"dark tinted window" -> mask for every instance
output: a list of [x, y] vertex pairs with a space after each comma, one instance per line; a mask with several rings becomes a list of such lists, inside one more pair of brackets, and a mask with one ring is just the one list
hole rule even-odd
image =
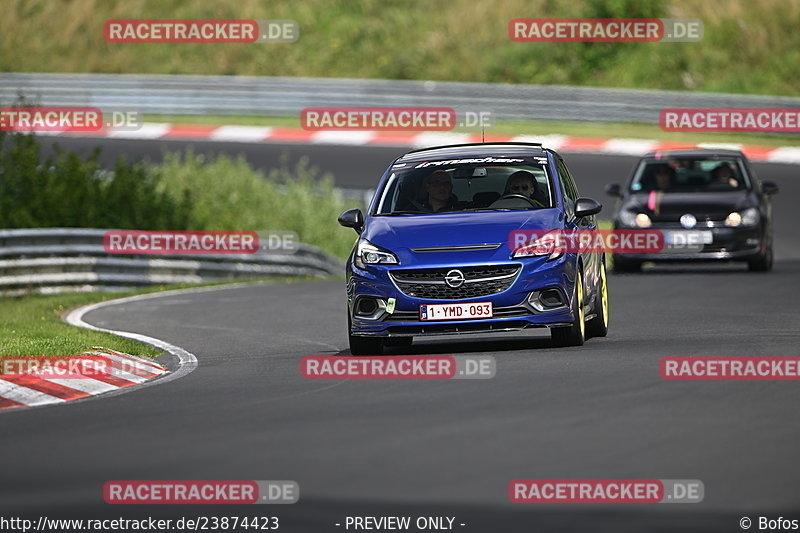
[[750, 189], [750, 180], [748, 174], [739, 157], [700, 157], [645, 159], [638, 166], [630, 187], [631, 192], [643, 192], [658, 191], [666, 193], [685, 192], [721, 192]]
[[[545, 162], [537, 160], [512, 159], [502, 163], [491, 161], [476, 164], [445, 161], [432, 161], [393, 168], [377, 205], [376, 215], [406, 214], [499, 209], [528, 209], [552, 207], [554, 203], [551, 184]], [[509, 194], [517, 194], [532, 199], [532, 203], [521, 199], [517, 200], [518, 205], [508, 201], [494, 203]]]

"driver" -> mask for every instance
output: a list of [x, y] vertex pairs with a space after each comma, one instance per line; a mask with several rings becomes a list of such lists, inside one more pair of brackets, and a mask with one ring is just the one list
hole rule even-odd
[[721, 185], [726, 185], [732, 188], [738, 188], [739, 183], [734, 175], [734, 171], [728, 163], [722, 163], [714, 168], [711, 173], [712, 178], [712, 182]]
[[510, 175], [506, 183], [504, 192], [504, 196], [512, 194], [521, 195], [531, 199], [538, 207], [546, 207], [535, 198], [537, 191], [537, 183], [533, 174], [526, 171], [517, 171]]
[[670, 166], [666, 164], [658, 164], [654, 171], [656, 190], [667, 190], [673, 187], [675, 182], [675, 170]]
[[432, 212], [448, 211], [454, 209], [456, 200], [452, 193], [453, 187], [451, 178], [448, 172], [444, 170], [436, 170], [426, 179], [425, 188], [427, 194], [427, 198], [423, 205], [424, 210]]

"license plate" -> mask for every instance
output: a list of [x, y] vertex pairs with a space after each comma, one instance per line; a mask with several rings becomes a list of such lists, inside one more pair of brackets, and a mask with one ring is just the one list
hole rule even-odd
[[665, 231], [664, 234], [665, 244], [676, 246], [688, 246], [710, 244], [713, 242], [713, 233], [710, 231]]
[[420, 306], [420, 320], [426, 321], [437, 320], [457, 320], [483, 318], [491, 318], [493, 314], [492, 302], [480, 302], [478, 303], [446, 304], [432, 304]]

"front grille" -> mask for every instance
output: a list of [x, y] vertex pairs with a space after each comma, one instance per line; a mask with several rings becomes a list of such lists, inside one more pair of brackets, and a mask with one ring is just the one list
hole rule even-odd
[[[512, 285], [520, 270], [520, 265], [500, 265], [498, 266], [484, 266], [437, 269], [413, 269], [392, 271], [390, 275], [401, 291], [408, 296], [417, 298], [441, 300], [454, 300], [476, 298], [497, 294], [506, 290]], [[458, 270], [463, 274], [465, 281], [460, 287], [455, 288], [448, 286], [445, 282], [445, 275], [452, 270]]]
[[654, 219], [650, 230], [679, 230], [683, 231], [690, 230], [701, 230], [711, 228], [725, 227], [724, 219], [720, 220], [715, 220], [705, 217], [698, 217], [695, 227], [690, 228], [686, 228], [678, 220], [661, 220], [657, 218]]

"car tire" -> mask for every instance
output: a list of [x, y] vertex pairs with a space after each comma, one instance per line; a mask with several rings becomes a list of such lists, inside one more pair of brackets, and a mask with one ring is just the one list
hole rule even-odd
[[754, 259], [748, 261], [748, 269], [753, 272], [766, 272], [771, 270], [773, 265], [773, 250], [771, 245], [769, 245], [763, 254], [761, 254]]
[[613, 271], [616, 273], [634, 273], [641, 272], [642, 268], [642, 263], [641, 261], [626, 259], [621, 259], [617, 257], [613, 257]]
[[572, 298], [573, 318], [573, 322], [571, 326], [565, 327], [557, 327], [551, 328], [551, 337], [555, 345], [560, 346], [580, 346], [584, 344], [586, 335], [584, 317], [584, 301], [583, 278], [582, 272], [579, 271], [576, 277]]
[[384, 350], [385, 343], [385, 339], [381, 337], [374, 337], [356, 336], [352, 335], [352, 324], [348, 308], [348, 336], [350, 352], [353, 355], [382, 355]]
[[603, 337], [607, 336], [609, 319], [609, 305], [607, 283], [606, 268], [604, 262], [600, 262], [600, 275], [598, 281], [598, 286], [596, 289], [597, 295], [593, 310], [595, 317], [588, 321], [586, 325], [586, 332], [589, 337]]
[[382, 355], [384, 348], [384, 339], [380, 337], [366, 337], [349, 335], [349, 344], [351, 355]]

